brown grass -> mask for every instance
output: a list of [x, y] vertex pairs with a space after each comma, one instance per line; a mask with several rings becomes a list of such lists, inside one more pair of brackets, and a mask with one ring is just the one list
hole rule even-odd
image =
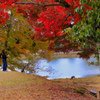
[[[87, 88], [95, 88], [96, 86], [100, 86], [100, 77], [88, 78], [82, 78], [70, 80], [71, 79], [62, 79], [48, 80], [44, 78], [46, 77], [41, 77], [37, 75], [32, 75], [23, 73], [15, 72], [4, 72], [0, 71], [0, 100], [96, 100], [96, 97], [92, 96], [87, 90], [83, 90], [82, 87], [85, 86]], [[86, 84], [87, 82], [88, 84], [88, 85]]]

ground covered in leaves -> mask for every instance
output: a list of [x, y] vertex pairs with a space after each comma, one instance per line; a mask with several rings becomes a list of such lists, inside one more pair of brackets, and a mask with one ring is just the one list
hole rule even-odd
[[96, 97], [90, 93], [87, 89], [95, 89], [100, 86], [100, 81], [97, 80], [100, 80], [100, 77], [89, 78], [85, 78], [81, 79], [82, 78], [76, 79], [62, 79], [48, 80], [44, 77], [41, 77], [37, 75], [32, 75], [23, 73], [15, 72], [4, 72], [0, 71], [0, 100], [96, 100]]

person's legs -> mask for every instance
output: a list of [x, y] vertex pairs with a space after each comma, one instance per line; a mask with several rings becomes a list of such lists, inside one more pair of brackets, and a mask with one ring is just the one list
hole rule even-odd
[[3, 71], [6, 71], [7, 67], [7, 63], [5, 59], [1, 59], [3, 60]]

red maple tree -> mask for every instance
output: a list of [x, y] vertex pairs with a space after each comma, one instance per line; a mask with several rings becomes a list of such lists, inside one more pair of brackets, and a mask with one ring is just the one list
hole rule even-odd
[[[85, 15], [86, 10], [90, 10], [91, 8], [85, 4], [80, 4], [79, 2], [80, 0], [45, 0], [31, 0], [31, 2], [25, 2], [22, 0], [0, 0], [0, 10], [1, 8], [0, 15], [0, 24], [5, 23], [8, 18], [9, 18], [9, 14], [7, 12], [7, 8], [10, 7], [15, 7], [18, 14], [19, 13], [23, 13], [23, 16], [26, 17], [27, 20], [30, 24], [35, 30], [34, 31], [35, 34], [32, 34], [31, 38], [38, 39], [42, 41], [52, 40], [52, 41], [48, 49], [56, 51], [59, 51], [68, 52], [72, 50], [76, 50], [76, 46], [78, 51], [78, 47], [79, 43], [73, 43], [67, 38], [65, 37], [70, 37], [66, 32], [65, 34], [66, 28], [67, 28], [71, 27], [81, 20], [85, 17], [87, 17], [86, 13]], [[84, 12], [84, 16], [83, 16], [80, 14], [75, 12], [75, 8], [79, 7], [80, 8], [81, 6], [85, 6]]]

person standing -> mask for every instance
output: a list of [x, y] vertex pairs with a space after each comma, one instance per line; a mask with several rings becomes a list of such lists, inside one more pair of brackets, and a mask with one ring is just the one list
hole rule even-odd
[[3, 66], [3, 71], [6, 71], [7, 69], [7, 59], [6, 61], [7, 57], [5, 50], [6, 49], [2, 49], [1, 58], [2, 58]]

